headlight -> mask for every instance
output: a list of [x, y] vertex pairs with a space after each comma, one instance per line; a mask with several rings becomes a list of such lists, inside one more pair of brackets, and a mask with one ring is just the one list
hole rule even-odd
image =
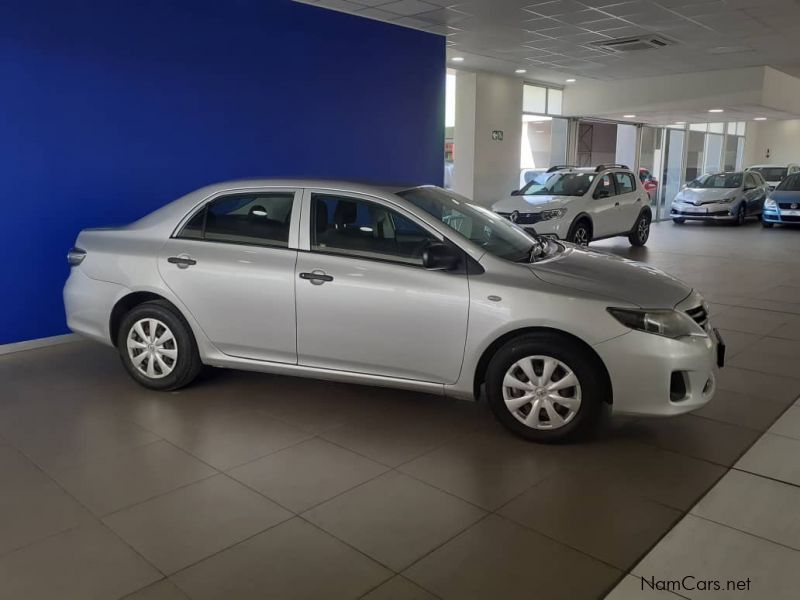
[[724, 198], [719, 200], [718, 202], [723, 203], [731, 203], [737, 200], [737, 196], [733, 196]]
[[777, 205], [774, 199], [770, 198], [769, 198], [765, 200], [764, 204], [764, 208], [775, 209], [777, 209]]
[[689, 336], [702, 336], [706, 335], [704, 330], [686, 314], [675, 310], [645, 310], [627, 309], [608, 307], [608, 312], [624, 325], [633, 329], [674, 339]]
[[566, 208], [560, 208], [556, 209], [552, 209], [544, 210], [539, 213], [541, 221], [545, 221], [560, 218], [564, 216], [567, 210]]

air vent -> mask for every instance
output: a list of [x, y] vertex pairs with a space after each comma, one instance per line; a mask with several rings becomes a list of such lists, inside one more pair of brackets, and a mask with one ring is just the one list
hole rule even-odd
[[649, 35], [598, 42], [592, 44], [596, 47], [617, 52], [629, 52], [658, 49], [663, 47], [675, 45], [676, 42], [662, 36], [654, 35]]

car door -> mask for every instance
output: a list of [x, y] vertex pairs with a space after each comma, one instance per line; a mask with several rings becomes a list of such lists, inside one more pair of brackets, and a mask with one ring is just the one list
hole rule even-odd
[[747, 215], [755, 214], [761, 211], [764, 199], [764, 194], [762, 188], [759, 184], [756, 176], [752, 173], [745, 173], [743, 188], [743, 192], [747, 207]]
[[613, 173], [616, 185], [619, 219], [617, 225], [616, 233], [626, 232], [632, 229], [645, 203], [646, 192], [642, 186], [637, 184], [633, 174], [622, 171], [617, 171]]
[[598, 238], [619, 233], [617, 195], [615, 183], [611, 173], [607, 173], [601, 177], [597, 177], [594, 187], [591, 191], [591, 195], [588, 205], [588, 211], [592, 219], [593, 225], [592, 238]]
[[297, 362], [296, 343], [294, 270], [297, 258], [296, 240], [299, 221], [300, 191], [289, 189], [254, 189], [220, 194], [199, 207], [186, 223], [161, 249], [158, 260], [159, 270], [163, 280], [192, 314], [208, 338], [222, 352], [232, 356], [293, 364]]
[[467, 273], [427, 270], [421, 266], [422, 251], [430, 243], [440, 241], [441, 237], [420, 224], [412, 217], [387, 201], [361, 195], [321, 190], [307, 190], [304, 199], [300, 247], [295, 276], [296, 293], [298, 361], [300, 365], [441, 383], [455, 383], [460, 373], [466, 338], [469, 302]]

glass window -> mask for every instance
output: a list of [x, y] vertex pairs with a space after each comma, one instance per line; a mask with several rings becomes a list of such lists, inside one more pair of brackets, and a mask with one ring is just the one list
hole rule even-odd
[[705, 123], [701, 123], [697, 124], [690, 124], [689, 126], [689, 130], [692, 131], [696, 131], [703, 132], [707, 131], [707, 124]]
[[440, 240], [410, 219], [380, 204], [355, 198], [315, 193], [312, 197], [312, 223], [311, 248], [316, 251], [336, 253], [383, 260], [391, 260], [408, 264], [421, 265], [423, 250], [430, 244]]
[[727, 123], [727, 134], [730, 135], [736, 135], [736, 131], [737, 123], [735, 122], [731, 122]]
[[790, 191], [795, 192], [800, 191], [800, 174], [794, 174], [785, 178], [777, 187], [777, 191]]
[[720, 134], [724, 133], [725, 127], [724, 123], [718, 122], [720, 123], [708, 123], [708, 131], [711, 133], [715, 133]]
[[730, 189], [742, 187], [743, 173], [719, 173], [717, 174], [704, 175], [689, 183], [688, 187], [696, 189], [703, 189], [726, 188]]
[[614, 177], [616, 181], [617, 189], [619, 194], [623, 194], [635, 192], [636, 188], [635, 182], [633, 177], [630, 173], [614, 172]]
[[751, 169], [761, 174], [766, 181], [779, 181], [786, 177], [788, 171], [788, 167], [755, 167]]
[[562, 111], [563, 91], [559, 89], [548, 88], [547, 93], [547, 113], [553, 115], [561, 115]]
[[476, 204], [452, 191], [434, 187], [420, 187], [404, 191], [397, 194], [431, 215], [465, 238], [480, 246], [487, 252], [504, 259], [517, 262], [530, 262], [536, 246], [535, 241], [523, 231], [506, 219], [486, 208]]
[[588, 190], [595, 176], [594, 172], [557, 172], [553, 173], [544, 173], [546, 179], [530, 183], [524, 191], [524, 195], [548, 195], [571, 196], [583, 196]]
[[746, 123], [744, 122], [737, 122], [736, 129], [736, 134], [740, 136], [744, 136], [745, 135], [746, 127]]
[[294, 198], [294, 192], [263, 192], [258, 193], [225, 195], [209, 203], [188, 222], [178, 237], [235, 243], [275, 246], [288, 246], [289, 229]]
[[610, 174], [605, 174], [598, 182], [594, 192], [594, 198], [604, 197], [608, 197], [616, 195], [616, 191]]
[[547, 88], [539, 86], [525, 84], [523, 88], [523, 112], [546, 113]]

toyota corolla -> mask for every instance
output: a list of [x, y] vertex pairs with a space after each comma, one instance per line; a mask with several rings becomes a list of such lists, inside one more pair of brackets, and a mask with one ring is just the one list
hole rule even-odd
[[125, 227], [83, 230], [67, 256], [72, 270], [63, 292], [69, 328], [116, 348], [131, 378], [154, 390], [173, 390], [191, 383], [203, 365], [253, 370], [407, 389], [466, 398], [484, 395], [499, 420], [513, 432], [538, 442], [565, 439], [590, 429], [605, 406], [619, 413], [665, 416], [687, 412], [707, 404], [715, 390], [715, 371], [724, 359], [724, 344], [709, 323], [708, 307], [699, 294], [684, 283], [650, 266], [530, 235], [506, 219], [454, 193], [433, 186], [393, 189], [338, 182], [295, 180], [250, 180], [213, 185], [189, 194]]

